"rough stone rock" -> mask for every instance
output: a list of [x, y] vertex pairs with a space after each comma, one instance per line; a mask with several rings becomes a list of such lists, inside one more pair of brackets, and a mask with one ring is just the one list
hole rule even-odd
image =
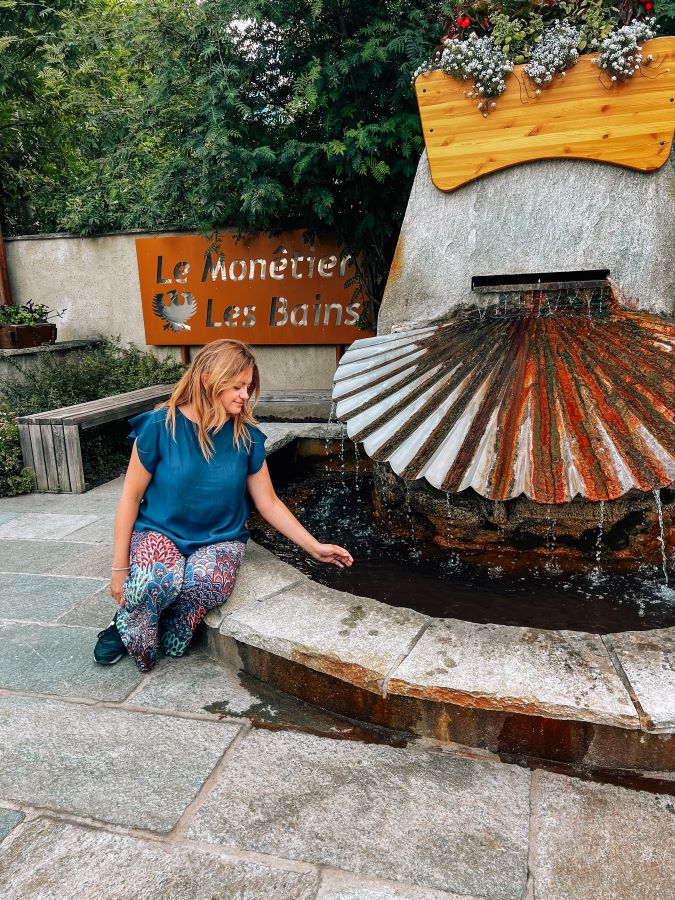
[[0, 799], [92, 817], [116, 824], [168, 832], [173, 828], [239, 730], [239, 726], [215, 721], [201, 721], [20, 697], [0, 697]]
[[638, 300], [640, 309], [672, 315], [675, 295], [675, 171], [669, 163], [653, 173], [643, 173], [616, 166], [580, 160], [554, 160], [530, 162], [483, 177], [450, 193], [441, 192], [432, 184], [426, 152], [421, 157], [378, 319], [378, 334], [447, 318], [454, 309], [475, 303], [477, 295], [471, 291], [472, 276], [606, 269], [627, 295]]
[[188, 837], [229, 847], [238, 847], [345, 869], [359, 874], [409, 882], [425, 887], [493, 898], [521, 898], [526, 884], [530, 777], [525, 769], [454, 758], [443, 754], [340, 741], [293, 733], [256, 731], [246, 735], [188, 830]]
[[306, 579], [277, 594], [240, 608], [224, 619], [220, 629], [221, 634], [285, 658], [300, 662], [312, 668], [374, 691], [378, 691], [389, 669], [407, 649], [428, 618], [409, 609], [393, 608], [374, 600], [334, 590]]
[[550, 900], [672, 900], [675, 890], [673, 863], [675, 856], [675, 799], [671, 796], [628, 790], [610, 785], [585, 782], [559, 775], [536, 772], [533, 788], [532, 862], [534, 877], [534, 897]]
[[314, 871], [299, 872], [270, 867], [247, 861], [223, 858], [199, 849], [141, 841], [131, 837], [67, 824], [38, 820], [33, 822], [8, 846], [0, 845], [0, 870], [3, 874], [3, 900], [18, 900], [22, 898], [67, 898], [71, 900], [91, 900], [96, 897], [114, 900], [137, 898], [145, 900], [310, 900], [315, 896], [318, 879]]
[[579, 632], [557, 631], [472, 623], [454, 619], [436, 621], [422, 636], [410, 653], [391, 676], [387, 686], [388, 693], [420, 697], [441, 702], [564, 719], [578, 720], [633, 729], [639, 728], [639, 719], [629, 695], [615, 671], [601, 637]]
[[635, 694], [638, 701], [651, 723], [648, 730], [657, 733], [675, 733], [675, 628], [639, 632], [627, 632], [607, 636], [607, 641], [614, 650]]

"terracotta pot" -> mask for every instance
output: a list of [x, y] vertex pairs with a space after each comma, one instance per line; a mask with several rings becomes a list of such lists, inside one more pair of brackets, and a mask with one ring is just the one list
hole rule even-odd
[[0, 349], [19, 349], [40, 346], [44, 344], [55, 344], [57, 333], [57, 327], [51, 323], [44, 324], [26, 325], [0, 324]]

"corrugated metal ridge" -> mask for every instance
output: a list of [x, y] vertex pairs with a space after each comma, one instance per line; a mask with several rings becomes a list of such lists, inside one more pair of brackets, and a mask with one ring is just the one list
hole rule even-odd
[[615, 499], [634, 487], [644, 492], [675, 482], [675, 435], [672, 406], [675, 393], [675, 324], [661, 317], [620, 309], [603, 289], [572, 296], [540, 291], [494, 299], [484, 307], [464, 310], [446, 324], [359, 340], [345, 353], [335, 375], [336, 416], [346, 421], [348, 434], [375, 460], [389, 462], [396, 473], [409, 481], [422, 477], [441, 490], [455, 492], [471, 487], [487, 499], [504, 500], [523, 494], [541, 503], [564, 503], [578, 494], [595, 501]]

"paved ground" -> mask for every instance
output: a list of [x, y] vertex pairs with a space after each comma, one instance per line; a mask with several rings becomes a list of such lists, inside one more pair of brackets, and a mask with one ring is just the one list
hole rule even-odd
[[110, 670], [95, 665], [90, 657], [98, 628], [106, 626], [113, 604], [106, 591], [118, 481], [81, 496], [34, 495], [0, 501], [0, 883], [4, 898], [307, 898], [338, 900], [457, 897], [598, 900], [670, 899], [675, 893], [675, 798], [506, 765], [486, 755], [365, 729], [300, 703], [212, 662], [198, 649], [182, 660], [163, 660], [150, 676], [138, 674], [128, 658]]

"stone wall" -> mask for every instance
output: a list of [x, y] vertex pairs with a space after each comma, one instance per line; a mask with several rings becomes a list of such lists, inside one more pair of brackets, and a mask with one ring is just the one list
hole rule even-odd
[[668, 164], [649, 174], [611, 165], [575, 160], [555, 160], [531, 162], [488, 175], [447, 194], [437, 189], [431, 180], [426, 153], [422, 155], [409, 201], [378, 322], [378, 332], [382, 334], [426, 322], [446, 319], [455, 308], [477, 302], [471, 290], [471, 277], [528, 273], [609, 269], [611, 278], [641, 309], [668, 315], [675, 309], [675, 150]]
[[[135, 245], [136, 238], [146, 236], [142, 231], [87, 238], [58, 235], [5, 238], [5, 250], [14, 302], [23, 303], [30, 299], [53, 308], [67, 308], [64, 317], [58, 320], [58, 342], [94, 338], [119, 336], [124, 344], [134, 343], [163, 357], [181, 358], [178, 347], [147, 347], [145, 341]], [[262, 346], [254, 348], [261, 373], [263, 389], [330, 389], [336, 365], [335, 347], [331, 346]], [[192, 356], [199, 348], [193, 347]]]

